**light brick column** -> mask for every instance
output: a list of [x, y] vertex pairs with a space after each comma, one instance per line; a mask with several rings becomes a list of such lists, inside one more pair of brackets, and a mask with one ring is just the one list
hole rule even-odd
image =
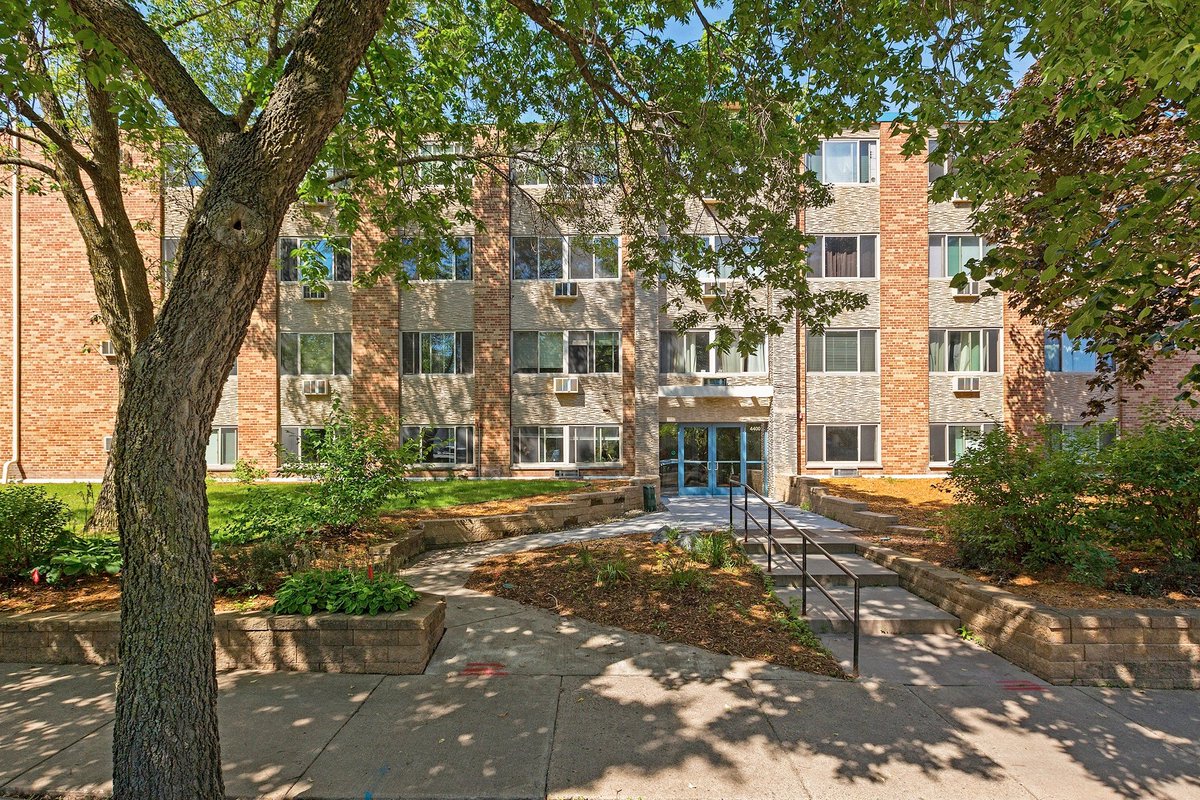
[[[0, 272], [0, 463], [9, 461], [13, 456], [12, 428], [13, 414], [13, 363], [12, 356], [14, 343], [12, 338], [14, 306], [12, 293], [13, 247], [19, 243], [14, 216], [14, 196], [6, 195], [0, 198]], [[18, 467], [14, 465], [10, 470], [10, 477], [22, 477]], [[23, 199], [18, 192], [15, 200], [18, 205]], [[10, 180], [5, 187], [9, 192], [12, 188]]]
[[[803, 474], [807, 456], [806, 448], [807, 412], [806, 328], [798, 317], [794, 322], [796, 330], [795, 360], [796, 380], [796, 458], [795, 471], [797, 475]], [[806, 231], [806, 209], [800, 207], [797, 211], [796, 226], [802, 232]], [[783, 492], [788, 493], [788, 487], [784, 487]]]
[[1031, 435], [1036, 432], [1036, 426], [1045, 418], [1046, 404], [1046, 376], [1044, 360], [1044, 333], [1042, 328], [1007, 304], [1004, 309], [1004, 321], [1002, 363], [1004, 383], [1004, 424], [1008, 429]]
[[273, 264], [265, 273], [262, 294], [252, 316], [238, 359], [238, 457], [273, 471], [278, 465], [278, 450], [280, 415], [279, 379], [277, 358], [278, 302], [277, 270]]
[[919, 155], [909, 158], [899, 152], [906, 139], [891, 135], [891, 124], [880, 125], [879, 163], [880, 205], [880, 346], [881, 412], [880, 452], [884, 472], [918, 474], [929, 471], [929, 357], [928, 334], [929, 311], [928, 246], [928, 175], [926, 161]]
[[484, 476], [511, 475], [511, 373], [510, 356], [511, 320], [510, 223], [510, 190], [508, 184], [489, 172], [476, 177], [474, 207], [483, 229], [474, 238], [475, 404], [477, 419], [477, 458], [480, 474]]
[[[399, 300], [397, 283], [389, 277], [382, 278], [369, 287], [352, 289], [352, 403], [354, 408], [394, 421], [400, 414], [400, 385]], [[356, 235], [351, 243], [355, 276], [366, 274], [377, 266], [375, 254], [384, 234], [373, 228]]]
[[[636, 404], [636, 371], [637, 367], [636, 336], [636, 305], [637, 277], [627, 263], [623, 263], [621, 278], [621, 361], [622, 397], [622, 461], [624, 474], [631, 475], [638, 474], [638, 418]], [[621, 252], [626, 251], [626, 237], [620, 237]]]

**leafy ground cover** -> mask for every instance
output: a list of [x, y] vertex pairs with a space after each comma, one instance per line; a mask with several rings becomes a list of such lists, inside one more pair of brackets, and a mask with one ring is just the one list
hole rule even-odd
[[[1200, 608], [1200, 598], [1169, 591], [1159, 597], [1134, 595], [1115, 588], [1087, 586], [1068, 579], [1068, 570], [1058, 567], [1032, 572], [1027, 571], [1001, 579], [979, 570], [964, 569], [959, 562], [958, 552], [949, 533], [946, 512], [955, 504], [944, 480], [885, 478], [856, 478], [852, 479], [827, 479], [822, 482], [837, 496], [869, 503], [872, 511], [896, 515], [902, 525], [924, 528], [931, 532], [927, 535], [863, 534], [870, 540], [933, 563], [962, 571], [981, 581], [997, 584], [1016, 594], [1061, 608]], [[1132, 550], [1111, 547], [1110, 551], [1124, 571], [1148, 573], [1162, 566], [1162, 559]]]
[[482, 563], [465, 583], [468, 588], [549, 610], [735, 657], [756, 659], [822, 675], [844, 677], [843, 671], [802, 621], [795, 619], [769, 591], [762, 573], [747, 561], [730, 539], [701, 541], [689, 550], [672, 541], [655, 543], [647, 533], [502, 555]]
[[[609, 482], [526, 480], [455, 480], [415, 482], [416, 494], [388, 498], [378, 519], [349, 530], [320, 529], [305, 537], [262, 535], [222, 540], [240, 522], [261, 526], [280, 511], [315, 489], [312, 483], [261, 483], [253, 485], [213, 481], [209, 483], [210, 525], [215, 541], [214, 565], [217, 611], [256, 611], [271, 607], [276, 587], [290, 574], [307, 570], [366, 569], [370, 546], [392, 539], [407, 526], [424, 518], [444, 516], [484, 516], [519, 512], [534, 503], [558, 499], [564, 494], [613, 487]], [[120, 578], [111, 574], [107, 564], [97, 564], [96, 574], [67, 575], [51, 585], [43, 573], [36, 584], [27, 575], [0, 581], [0, 612], [117, 610], [120, 603]], [[66, 505], [70, 518], [66, 526], [78, 534], [86, 518], [90, 495], [86, 484], [48, 484], [41, 487]], [[55, 556], [57, 561], [89, 563], [89, 553], [113, 543], [113, 536], [69, 536], [70, 549]], [[266, 507], [266, 511], [255, 510], [255, 505]]]

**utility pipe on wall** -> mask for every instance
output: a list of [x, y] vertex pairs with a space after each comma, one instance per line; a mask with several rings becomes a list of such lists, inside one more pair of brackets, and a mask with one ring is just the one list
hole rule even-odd
[[[20, 475], [20, 376], [20, 315], [21, 311], [20, 298], [20, 241], [21, 219], [20, 186], [20, 166], [14, 166], [11, 191], [11, 220], [12, 224], [11, 247], [12, 295], [11, 333], [12, 341], [12, 396], [11, 400], [12, 420], [11, 459], [4, 463], [0, 479], [0, 483], [10, 483], [13, 471]], [[13, 136], [13, 148], [19, 150], [20, 142]]]

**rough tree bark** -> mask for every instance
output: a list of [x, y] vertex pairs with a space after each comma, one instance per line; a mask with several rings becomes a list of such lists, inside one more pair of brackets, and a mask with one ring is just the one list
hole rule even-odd
[[71, 0], [71, 7], [130, 58], [200, 149], [209, 171], [208, 184], [187, 222], [172, 289], [155, 326], [131, 360], [119, 405], [113, 458], [124, 568], [119, 678], [114, 743], [114, 798], [190, 799], [223, 797], [217, 725], [211, 554], [207, 520], [204, 451], [224, 380], [238, 352], [272, 258], [274, 241], [298, 186], [342, 112], [348, 84], [367, 47], [382, 24], [388, 0], [347, 3], [319, 0], [297, 39], [296, 46], [260, 117], [247, 131], [211, 103], [158, 36], [128, 3], [111, 0]]

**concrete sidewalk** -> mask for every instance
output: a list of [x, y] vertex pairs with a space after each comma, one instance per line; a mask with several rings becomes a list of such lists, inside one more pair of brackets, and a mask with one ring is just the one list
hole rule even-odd
[[[461, 584], [473, 564], [495, 552], [655, 528], [666, 522], [658, 513], [590, 529], [503, 541], [427, 558], [405, 574], [417, 587], [448, 594], [447, 632], [425, 675], [402, 677], [246, 672], [221, 675], [219, 711], [229, 797], [364, 798], [1033, 798], [1200, 798], [1200, 693], [1051, 687], [992, 654], [953, 637], [872, 637], [863, 649], [863, 680], [852, 682], [831, 680], [588, 623], [465, 590]], [[109, 785], [114, 669], [0, 665], [0, 794], [103, 794]], [[843, 656], [849, 641], [830, 637], [834, 652]]]

